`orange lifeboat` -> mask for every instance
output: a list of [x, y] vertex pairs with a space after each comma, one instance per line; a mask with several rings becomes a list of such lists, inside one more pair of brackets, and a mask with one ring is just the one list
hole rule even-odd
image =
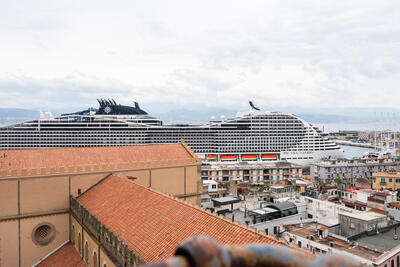
[[219, 158], [221, 158], [221, 160], [236, 160], [237, 158], [237, 156], [235, 155], [223, 155]]
[[271, 154], [265, 154], [267, 155], [263, 155], [261, 156], [262, 160], [272, 160], [277, 159], [277, 155]]
[[207, 155], [207, 159], [208, 159], [211, 160], [209, 159], [213, 160], [217, 159], [217, 155]]
[[241, 155], [241, 159], [244, 160], [257, 160], [257, 155]]

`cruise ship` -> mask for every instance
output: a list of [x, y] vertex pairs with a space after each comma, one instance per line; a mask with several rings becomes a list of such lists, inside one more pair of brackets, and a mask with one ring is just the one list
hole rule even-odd
[[325, 158], [343, 158], [343, 151], [340, 146], [329, 140], [325, 134], [315, 127], [293, 114], [262, 111], [250, 102], [251, 109], [246, 112], [238, 112], [234, 118], [226, 118], [222, 116], [220, 120], [211, 119], [209, 123], [199, 124], [174, 124], [164, 125], [160, 119], [150, 115], [139, 107], [138, 103], [134, 101], [134, 106], [119, 105], [112, 99], [97, 99], [100, 107], [54, 117], [48, 114], [38, 119], [0, 128], [0, 149], [27, 149], [69, 147], [114, 146], [175, 143], [183, 139], [191, 148], [205, 163], [287, 161], [305, 166]]

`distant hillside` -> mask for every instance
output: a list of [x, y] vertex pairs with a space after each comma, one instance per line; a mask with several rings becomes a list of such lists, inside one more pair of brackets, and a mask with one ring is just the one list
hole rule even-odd
[[25, 109], [13, 108], [0, 108], [0, 125], [8, 125], [29, 120], [36, 118], [39, 118], [40, 114], [40, 112], [38, 111]]
[[[310, 108], [308, 109], [295, 107], [291, 108], [287, 107], [285, 108], [273, 108], [269, 110], [274, 111], [281, 111], [285, 113], [291, 113], [295, 114], [306, 121], [315, 125], [338, 124], [337, 127], [345, 129], [352, 128], [356, 129], [373, 128], [377, 126], [372, 123], [379, 124], [387, 123], [382, 128], [390, 128], [388, 124], [394, 124], [397, 128], [400, 123], [399, 118], [400, 109], [370, 108], [347, 108], [327, 109], [329, 108], [315, 109]], [[165, 123], [208, 123], [213, 115], [218, 120], [223, 115], [227, 118], [231, 118], [235, 116], [238, 111], [245, 111], [251, 108], [240, 108], [236, 110], [228, 108], [210, 108], [206, 107], [202, 108], [194, 107], [192, 109], [182, 108], [178, 108], [164, 112], [160, 111], [162, 109], [150, 106], [144, 108], [149, 114], [160, 118]], [[0, 126], [8, 125], [41, 117], [39, 110], [35, 110], [15, 108], [0, 108]], [[87, 107], [72, 107], [70, 108], [61, 110], [53, 109], [51, 111], [53, 115], [57, 115], [65, 113], [87, 109]], [[392, 114], [389, 120], [387, 114]], [[374, 113], [377, 114], [375, 122]], [[398, 117], [393, 117], [395, 112]], [[158, 113], [153, 111], [158, 109]], [[261, 110], [268, 110], [266, 108]]]

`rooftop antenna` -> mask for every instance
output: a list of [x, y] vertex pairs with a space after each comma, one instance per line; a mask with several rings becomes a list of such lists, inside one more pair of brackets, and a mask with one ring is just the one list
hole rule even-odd
[[260, 111], [260, 109], [254, 105], [252, 101], [249, 101], [249, 103], [252, 109]]

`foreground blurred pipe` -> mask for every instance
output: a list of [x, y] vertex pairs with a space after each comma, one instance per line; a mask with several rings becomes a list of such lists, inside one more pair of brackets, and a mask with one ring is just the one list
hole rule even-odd
[[259, 266], [274, 267], [357, 267], [362, 265], [342, 256], [327, 255], [316, 257], [296, 250], [281, 246], [263, 245], [258, 244], [242, 246], [221, 246], [215, 240], [205, 237], [199, 236], [186, 241], [175, 251], [175, 256], [162, 262], [146, 265], [148, 267], [187, 267], [191, 266], [196, 267], [234, 267], [238, 266], [249, 267], [257, 267]]

